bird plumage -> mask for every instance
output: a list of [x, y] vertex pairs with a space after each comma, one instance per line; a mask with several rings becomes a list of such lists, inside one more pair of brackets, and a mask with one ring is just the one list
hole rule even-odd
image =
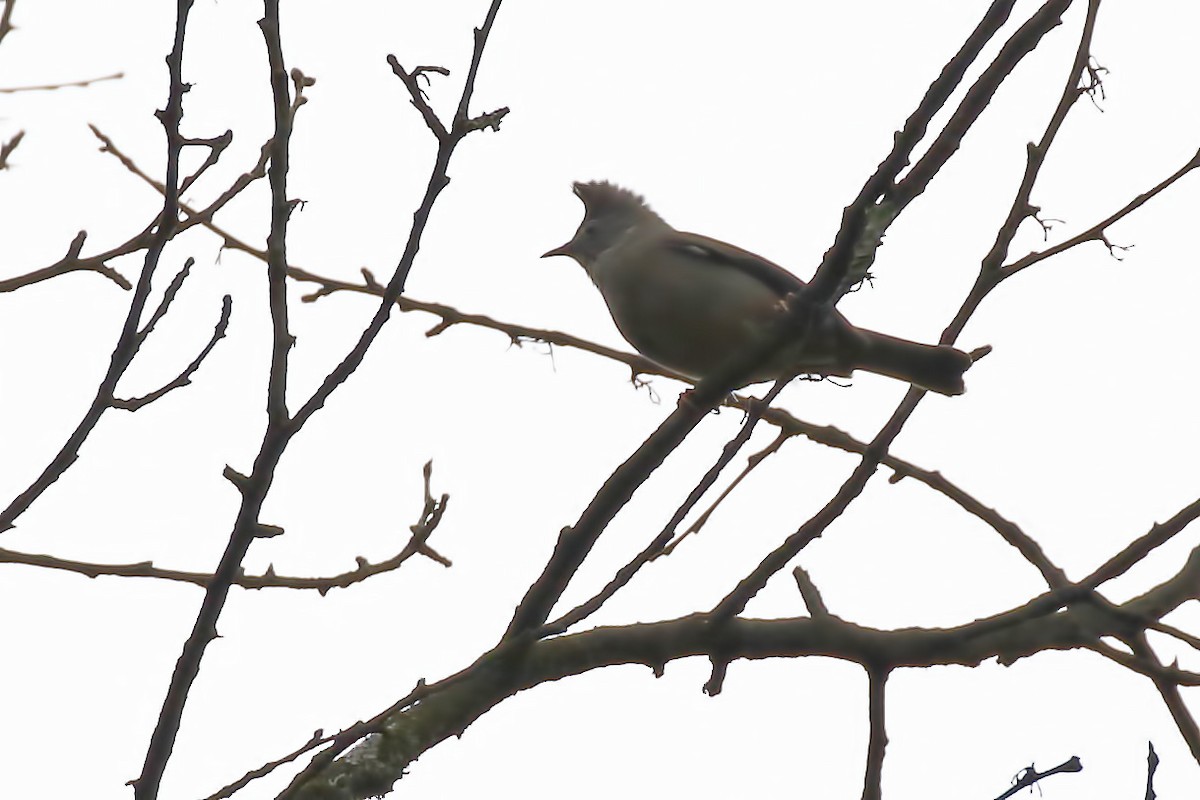
[[[601, 293], [620, 332], [640, 353], [665, 367], [693, 379], [703, 378], [739, 351], [744, 351], [768, 330], [790, 296], [806, 285], [789, 271], [753, 253], [709, 237], [675, 230], [650, 209], [641, 196], [609, 183], [574, 183], [574, 190], [586, 206], [584, 218], [571, 241], [544, 254], [570, 256], [584, 268]], [[800, 348], [784, 346], [778, 354], [752, 374], [747, 384], [791, 374], [808, 373], [847, 376], [856, 368], [892, 377], [950, 396], [964, 392], [962, 375], [972, 364], [971, 356], [950, 346], [921, 344], [856, 327], [837, 311], [827, 314], [819, 330], [810, 330]]]

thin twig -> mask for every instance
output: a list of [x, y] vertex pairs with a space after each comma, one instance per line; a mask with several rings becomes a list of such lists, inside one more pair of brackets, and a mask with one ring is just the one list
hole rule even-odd
[[209, 148], [209, 153], [205, 160], [195, 172], [181, 181], [180, 190], [181, 194], [185, 192], [210, 168], [216, 164], [221, 156], [232, 141], [232, 130], [227, 130], [222, 134], [216, 137], [198, 138], [188, 138], [185, 143], [190, 146], [201, 146]]
[[[232, 583], [244, 589], [288, 589], [314, 591], [324, 594], [335, 588], [346, 588], [374, 576], [393, 571], [415, 555], [424, 555], [447, 567], [449, 560], [434, 551], [426, 544], [420, 547], [417, 541], [411, 540], [398, 554], [373, 564], [361, 555], [355, 558], [356, 568], [347, 572], [321, 577], [309, 577], [278, 575], [271, 566], [261, 575], [237, 574]], [[148, 561], [128, 564], [111, 564], [71, 560], [43, 554], [27, 553], [0, 548], [0, 563], [25, 565], [76, 573], [91, 578], [104, 577], [148, 578], [178, 582], [203, 587], [210, 585], [214, 578], [212, 573], [175, 570], [159, 567]]]
[[885, 721], [886, 701], [886, 686], [889, 670], [868, 666], [867, 670], [869, 681], [869, 734], [863, 792], [862, 796], [863, 800], [881, 800], [882, 794], [881, 788], [884, 758], [888, 740]]
[[232, 298], [229, 294], [223, 296], [221, 313], [209, 340], [196, 357], [172, 380], [155, 390], [142, 396], [131, 398], [118, 398], [114, 396], [111, 402], [111, 407], [130, 411], [135, 411], [159, 399], [174, 390], [190, 385], [191, 378], [221, 339], [225, 337], [230, 319], [232, 307]]
[[325, 736], [322, 730], [317, 730], [307, 742], [292, 752], [276, 760], [267, 763], [258, 768], [249, 771], [239, 779], [231, 783], [209, 796], [204, 800], [223, 800], [232, 796], [256, 779], [264, 777], [282, 765], [289, 763], [305, 753], [334, 740], [336, 736]]
[[1147, 774], [1145, 800], [1155, 800], [1157, 796], [1153, 786], [1154, 777], [1159, 763], [1159, 759], [1155, 750], [1152, 742], [1148, 742], [1147, 769]]
[[1200, 636], [1196, 636], [1183, 631], [1176, 627], [1159, 621], [1147, 623], [1146, 629], [1156, 631], [1183, 641], [1194, 649], [1200, 650]]
[[[178, 190], [180, 153], [185, 143], [179, 129], [182, 116], [182, 96], [186, 89], [181, 77], [183, 34], [192, 0], [179, 0], [174, 48], [168, 59], [171, 71], [170, 93], [166, 108], [156, 113], [165, 130], [167, 142], [167, 161], [164, 200], [156, 225], [142, 234], [146, 237], [146, 254], [138, 283], [111, 358], [109, 367], [82, 419], [59, 451], [29, 487], [18, 495], [0, 514], [0, 533], [11, 528], [15, 520], [22, 513], [77, 460], [79, 448], [112, 402], [115, 386], [134, 358], [140, 345], [138, 325], [150, 293], [152, 280], [164, 248], [176, 231], [178, 216]], [[65, 261], [76, 261], [86, 235], [82, 233], [76, 237]]]
[[108, 75], [87, 79], [67, 82], [13, 87], [0, 87], [0, 94], [4, 94], [35, 91], [50, 91], [67, 88], [80, 87], [86, 87], [99, 82], [123, 79], [124, 72], [117, 72]]
[[[451, 567], [451, 561], [432, 548], [427, 542], [440, 524], [450, 496], [444, 493], [437, 499], [430, 492], [431, 462], [423, 470], [424, 484], [424, 503], [415, 523], [409, 526], [410, 537], [407, 543], [396, 555], [374, 564], [362, 556], [356, 557], [356, 569], [327, 577], [305, 577], [277, 575], [272, 565], [261, 575], [247, 575], [240, 571], [233, 579], [233, 584], [246, 589], [286, 588], [316, 591], [323, 595], [334, 588], [345, 588], [377, 575], [395, 570], [415, 555], [422, 555], [446, 567]], [[157, 567], [150, 561], [127, 564], [104, 564], [65, 559], [43, 554], [26, 553], [0, 548], [0, 563], [20, 564], [77, 573], [92, 578], [103, 576], [150, 578], [180, 582], [206, 587], [214, 581], [214, 574], [174, 570]]]
[[[1047, 156], [1067, 116], [1084, 92], [1080, 87], [1081, 76], [1089, 69], [1090, 49], [1100, 0], [1089, 0], [1088, 9], [1080, 35], [1075, 56], [1067, 74], [1056, 106], [1037, 144], [1030, 143], [1026, 148], [1026, 163], [1023, 175], [1005, 218], [998, 228], [994, 242], [982, 261], [974, 286], [953, 320], [943, 333], [941, 341], [953, 341], [962, 330], [981, 302], [1007, 275], [1002, 269], [1003, 261], [1022, 222], [1038, 212], [1031, 202], [1031, 195]], [[1053, 19], [1056, 26], [1064, 8], [1056, 8]], [[1048, 2], [1038, 14], [1050, 7]]]
[[[1172, 717], [1181, 736], [1188, 746], [1194, 759], [1200, 762], [1200, 729], [1193, 714], [1178, 691], [1183, 680], [1159, 674], [1150, 676]], [[1127, 641], [1136, 656], [1143, 661], [1159, 667], [1163, 666], [1149, 645], [1144, 632]]]
[[135, 800], [153, 800], [173, 746], [188, 696], [208, 644], [217, 636], [216, 625], [231, 587], [251, 542], [256, 538], [279, 535], [283, 530], [258, 519], [276, 467], [288, 440], [286, 408], [284, 402], [287, 351], [291, 344], [286, 325], [286, 298], [283, 291], [284, 235], [291, 208], [286, 199], [287, 156], [294, 109], [290, 102], [279, 34], [279, 0], [265, 0], [265, 14], [259, 25], [265, 38], [275, 117], [275, 134], [269, 145], [272, 198], [268, 269], [268, 290], [272, 319], [273, 341], [267, 400], [268, 422], [252, 476], [244, 477], [227, 467], [225, 474], [241, 494], [240, 508], [225, 550], [209, 583], [195, 621], [174, 669], [147, 752], [142, 776], [136, 784]]
[[[684, 518], [695, 506], [741, 449], [749, 440], [757, 424], [781, 391], [791, 380], [786, 378], [777, 380], [762, 399], [751, 402], [744, 421], [739, 431], [722, 449], [721, 454], [677, 509], [656, 540], [668, 541], [675, 535], [675, 531]], [[662, 551], [665, 555], [667, 545], [664, 543]]]
[[[188, 90], [182, 79], [183, 51], [188, 17], [193, 0], [178, 0], [173, 49], [167, 59], [169, 74], [169, 89], [167, 106], [158, 115], [166, 131], [167, 141], [166, 200], [154, 240], [149, 249], [129, 316], [126, 321], [110, 371], [96, 399], [104, 404], [94, 403], [95, 414], [84, 434], [95, 423], [104, 407], [111, 403], [116, 381], [136, 352], [137, 326], [148, 295], [152, 276], [161, 252], [177, 223], [178, 205], [179, 161], [184, 142], [180, 132], [180, 124], [183, 114], [183, 94]], [[171, 751], [178, 726], [178, 717], [164, 729], [164, 720], [160, 717], [157, 735], [151, 739], [140, 777], [132, 782], [136, 800], [154, 800], [157, 796], [163, 772]]]
[[126, 278], [105, 263], [108, 259], [145, 249], [151, 241], [151, 233], [154, 227], [153, 223], [126, 242], [101, 254], [86, 258], [80, 258], [80, 253], [87, 236], [86, 231], [80, 231], [69, 246], [67, 255], [56, 263], [29, 273], [0, 281], [0, 293], [11, 292], [24, 287], [68, 273], [78, 271], [94, 271], [109, 279], [125, 290], [130, 290], [133, 286]]
[[1183, 177], [1200, 167], [1200, 149], [1183, 165], [1150, 189], [1138, 195], [1108, 217], [1076, 235], [1060, 243], [1040, 251], [1032, 252], [1001, 268], [1001, 277], [1007, 278], [1031, 266], [1084, 243], [1096, 241], [1101, 242], [1111, 252], [1117, 247], [1108, 240], [1105, 233], [1109, 227], [1121, 220], [1173, 185]]
[[978, 120], [1001, 86], [1008, 78], [1016, 66], [1037, 47], [1050, 30], [1061, 24], [1061, 17], [1073, 0], [1050, 0], [1031, 16], [1007, 40], [995, 58], [967, 91], [962, 100], [926, 152], [901, 180], [888, 192], [888, 199], [902, 207], [920, 195], [960, 146], [963, 138]]
[[[0, 293], [8, 292], [65, 274], [78, 271], [94, 271], [108, 278], [125, 290], [133, 288], [128, 280], [107, 265], [109, 260], [145, 249], [151, 244], [156, 228], [157, 219], [125, 242], [93, 256], [80, 257], [87, 234], [82, 230], [72, 242], [67, 255], [54, 264], [14, 278], [0, 280]], [[212, 216], [253, 182], [265, 176], [268, 157], [265, 145], [258, 163], [254, 168], [240, 176], [208, 206], [198, 211], [179, 203], [177, 210], [186, 210], [189, 218], [173, 225], [171, 231], [171, 239], [194, 226], [211, 222]], [[115, 146], [109, 138], [93, 125], [88, 126], [102, 143], [101, 151], [111, 153], [128, 169], [143, 179], [165, 196], [165, 186], [145, 173]], [[193, 140], [204, 143], [212, 140]]]
[[[1172, 665], [1164, 665], [1152, 656], [1148, 658], [1143, 655], [1127, 653], [1098, 639], [1087, 648], [1130, 670], [1153, 680], [1161, 680], [1171, 685], [1191, 687], [1200, 686], [1200, 673], [1187, 671]], [[1116, 608], [1116, 615], [1120, 617], [1120, 609]]]
[[[414, 221], [401, 259], [382, 296], [383, 301], [354, 346], [296, 413], [292, 425], [298, 427], [323, 406], [330, 395], [358, 366], [389, 316], [393, 305], [403, 292], [433, 205], [450, 180], [446, 172], [452, 152], [469, 130], [456, 119], [448, 135], [439, 138], [439, 146], [432, 175], [421, 203], [414, 215]], [[463, 98], [469, 97], [474, 87], [474, 79], [486, 40], [499, 7], [499, 0], [495, 0], [489, 8], [482, 29], [476, 29], [476, 44], [467, 81], [463, 90]]]
[[719, 507], [748, 476], [754, 470], [770, 456], [779, 451], [784, 443], [791, 437], [782, 431], [774, 440], [761, 450], [747, 458], [747, 464], [743, 469], [722, 491], [703, 513], [684, 531], [663, 547], [661, 555], [666, 556], [671, 554], [687, 537], [700, 531]]
[[10, 156], [20, 144], [25, 134], [25, 130], [18, 130], [9, 140], [0, 144], [0, 170], [4, 170], [9, 168], [8, 160]]
[[417, 79], [424, 76], [428, 82], [427, 72], [433, 72], [448, 76], [451, 72], [443, 67], [417, 67], [411, 73], [405, 70], [394, 55], [388, 55], [387, 61], [396, 76], [400, 78], [410, 95], [410, 102], [420, 112], [427, 126], [439, 141], [443, 140], [448, 136], [448, 132], [427, 101], [426, 97]]
[[881, 461], [926, 392], [911, 386], [903, 401], [867, 448], [860, 462], [826, 505], [772, 551], [715, 606], [710, 613], [715, 622], [728, 620], [742, 611], [746, 605], [766, 584], [769, 579], [781, 569], [813, 540], [818, 537], [838, 518], [861, 493]]
[[12, 11], [17, 0], [5, 0], [3, 12], [0, 12], [0, 42], [16, 27], [11, 24]]
[[674, 534], [676, 527], [712, 484], [723, 469], [750, 437], [761, 416], [789, 381], [785, 379], [779, 379], [762, 399], [753, 401], [740, 431], [723, 449], [721, 455], [696, 486], [657, 536], [639, 553], [617, 571], [612, 579], [596, 594], [559, 618], [540, 627], [534, 638], [561, 634], [594, 613], [623, 587], [627, 585], [643, 566], [661, 555]]
[[996, 798], [996, 800], [1006, 800], [1021, 791], [1032, 786], [1041, 780], [1052, 775], [1063, 773], [1072, 773], [1081, 772], [1083, 768], [1080, 760], [1076, 755], [1064, 763], [1043, 772], [1038, 772], [1032, 765], [1022, 770], [1009, 789]]
[[[425, 196], [416, 213], [404, 253], [389, 282], [377, 312], [350, 351], [292, 416], [286, 406], [286, 360], [293, 342], [287, 326], [286, 285], [286, 223], [294, 204], [286, 195], [286, 180], [290, 132], [300, 99], [290, 104], [279, 27], [279, 0], [264, 0], [265, 12], [260, 23], [267, 49], [275, 119], [275, 134], [271, 140], [269, 178], [272, 190], [272, 219], [268, 245], [268, 290], [273, 332], [272, 356], [267, 395], [268, 425], [251, 475], [242, 475], [228, 466], [224, 474], [243, 496], [235, 524], [175, 669], [152, 740], [145, 772], [159, 777], [177, 731], [183, 708], [209, 642], [216, 636], [216, 626], [232, 583], [254, 538], [281, 534], [283, 529], [260, 521], [259, 517], [279, 461], [292, 438], [337, 389], [355, 371], [384, 324], [411, 271], [433, 203], [449, 181], [446, 171], [454, 148], [470, 130], [457, 122], [448, 136], [441, 140]], [[473, 68], [481, 57], [483, 45], [500, 2], [495, 1], [489, 11], [483, 37], [477, 33]], [[297, 96], [313, 82], [294, 69], [291, 79]], [[463, 93], [470, 95], [475, 68]], [[418, 530], [414, 530], [414, 541], [419, 541]]]
[[802, 599], [811, 617], [815, 619], [829, 616], [829, 611], [818, 588], [804, 569], [800, 566], [796, 566], [793, 570], [793, 576]]

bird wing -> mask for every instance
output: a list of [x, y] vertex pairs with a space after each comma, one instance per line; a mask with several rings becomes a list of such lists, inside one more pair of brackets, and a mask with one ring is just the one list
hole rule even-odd
[[663, 243], [665, 247], [696, 257], [700, 257], [730, 268], [736, 269], [765, 285], [782, 299], [802, 288], [806, 284], [787, 270], [755, 254], [724, 242], [694, 233], [672, 232]]

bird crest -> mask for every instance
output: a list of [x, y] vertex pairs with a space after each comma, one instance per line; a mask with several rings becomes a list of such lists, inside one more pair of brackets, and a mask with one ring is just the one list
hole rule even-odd
[[648, 214], [657, 218], [657, 214], [648, 206], [642, 196], [606, 181], [600, 182], [574, 182], [573, 187], [574, 192], [583, 202], [588, 216], [597, 217], [612, 214], [618, 215], [633, 212]]

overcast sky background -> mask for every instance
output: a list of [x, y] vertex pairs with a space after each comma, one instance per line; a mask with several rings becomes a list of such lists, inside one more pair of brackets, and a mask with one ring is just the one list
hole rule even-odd
[[[458, 149], [407, 286], [411, 296], [625, 348], [593, 286], [573, 263], [536, 257], [570, 237], [582, 213], [570, 181], [606, 178], [640, 192], [669, 223], [740, 244], [808, 278], [833, 238], [840, 217], [930, 83], [980, 17], [987, 2], [857, 0], [843, 3], [509, 2], [502, 8], [482, 63], [472, 112], [511, 107], [500, 131], [472, 134]], [[318, 727], [330, 732], [382, 710], [417, 683], [457, 671], [495, 642], [563, 527], [673, 407], [682, 385], [660, 378], [638, 391], [621, 363], [461, 326], [427, 339], [433, 316], [395, 313], [361, 367], [291, 445], [262, 517], [288, 533], [253, 544], [246, 571], [328, 576], [398, 552], [421, 508], [421, 464], [434, 460], [433, 490], [452, 499], [432, 545], [455, 561], [450, 571], [424, 560], [323, 598], [314, 592], [234, 590], [191, 696], [161, 796], [196, 799], [298, 746]], [[1197, 212], [1200, 178], [1192, 175], [1109, 232], [1123, 260], [1091, 243], [1023, 273], [993, 293], [959, 341], [996, 350], [968, 374], [966, 396], [926, 398], [891, 452], [945, 475], [1022, 526], [1076, 579], [1197, 496]], [[706, 698], [707, 660], [673, 662], [658, 681], [643, 667], [607, 669], [521, 693], [421, 758], [398, 788], [409, 797], [546, 796], [859, 797], [867, 727], [865, 677], [856, 665], [811, 658], [731, 665], [722, 696]], [[0, 547], [90, 561], [210, 571], [224, 546], [238, 501], [221, 469], [249, 470], [261, 436], [270, 334], [263, 265], [196, 229], [167, 247], [155, 284], [160, 290], [188, 256], [197, 267], [120, 388], [140, 395], [175, 375], [209, 337], [224, 293], [235, 298], [231, 328], [189, 387], [134, 414], [108, 412], [69, 471], [0, 540]], [[0, 88], [126, 74], [88, 88], [0, 95], [0, 140], [27, 131], [0, 180], [0, 279], [54, 263], [83, 228], [87, 255], [126, 240], [156, 215], [161, 197], [97, 148], [91, 121], [150, 173], [161, 177], [165, 150], [154, 110], [164, 106], [174, 4], [144, 1], [109, 4], [20, 0], [0, 55]], [[317, 79], [296, 122], [288, 193], [306, 201], [290, 222], [290, 263], [344, 280], [392, 272], [432, 165], [434, 142], [384, 58], [452, 69], [429, 88], [434, 106], [449, 119], [487, 3], [284, 3], [283, 40], [288, 64]], [[129, 797], [170, 675], [202, 595], [191, 585], [0, 567], [0, 743], [10, 797]], [[890, 681], [885, 795], [904, 798], [994, 798], [1024, 765], [1047, 768], [1078, 754], [1085, 772], [1045, 782], [1046, 798], [1142, 797], [1147, 739], [1160, 752], [1159, 797], [1193, 796], [1200, 773], [1150, 682], [1086, 652], [1043, 654], [1012, 666], [899, 671]], [[968, 290], [1022, 174], [1026, 143], [1041, 135], [1074, 52], [1086, 4], [1078, 3], [1001, 91], [954, 160], [890, 230], [868, 287], [839, 306], [858, 325], [935, 341]], [[1060, 240], [1096, 222], [1181, 166], [1200, 144], [1194, 58], [1200, 6], [1157, 0], [1104, 5], [1092, 50], [1105, 69], [1103, 113], [1085, 100], [1072, 112], [1033, 195]], [[1042, 591], [1039, 575], [985, 526], [913, 480], [889, 486], [882, 468], [861, 500], [799, 557], [836, 615], [877, 627], [952, 626], [1009, 608]], [[95, 274], [76, 273], [0, 297], [0, 504], [25, 488], [77, 424], [105, 368], [131, 296]], [[831, 495], [858, 459], [793, 439], [726, 503], [701, 535], [652, 566], [590, 622], [653, 621], [708, 608]], [[187, 32], [184, 134], [210, 137], [232, 128], [235, 143], [185, 199], [204, 204], [253, 163], [273, 127], [258, 4], [198, 0]], [[565, 601], [583, 600], [651, 537], [741, 424], [740, 412], [711, 414], [608, 529]], [[295, 407], [345, 353], [377, 305], [349, 293], [300, 305], [311, 286], [293, 285], [291, 398]], [[787, 388], [778, 403], [796, 415], [870, 439], [904, 394], [905, 386], [864, 374], [850, 388], [804, 382]], [[1199, 536], [1191, 529], [1108, 589], [1114, 601], [1141, 593], [1175, 571]], [[261, 245], [269, 213], [264, 180], [217, 217], [233, 233]], [[786, 570], [747, 609], [749, 616], [795, 616], [805, 612]], [[1156, 638], [1161, 659], [1200, 669], [1196, 653]], [[237, 796], [273, 797], [292, 772], [284, 769]], [[1026, 222], [1009, 259], [1043, 246], [1040, 230]], [[1168, 619], [1196, 633], [1200, 617], [1193, 602]], [[111, 264], [133, 279], [142, 254]], [[776, 435], [762, 425], [746, 455]], [[1037, 7], [1022, 2], [1006, 34]]]

